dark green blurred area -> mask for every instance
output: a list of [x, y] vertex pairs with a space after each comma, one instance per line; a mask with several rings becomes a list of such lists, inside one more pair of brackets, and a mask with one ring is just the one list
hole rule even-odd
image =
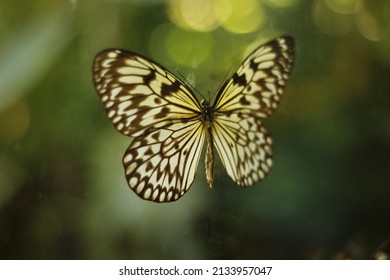
[[[301, 0], [181, 1], [42, 1], [0, 2], [0, 217], [0, 259], [328, 259], [337, 258], [372, 259], [378, 247], [390, 237], [390, 163], [390, 5], [389, 1], [339, 0], [305, 1]], [[274, 139], [274, 166], [266, 180], [248, 189], [239, 189], [228, 176], [219, 161], [216, 167], [215, 188], [210, 190], [206, 183], [202, 159], [194, 184], [186, 195], [175, 203], [158, 204], [142, 200], [127, 186], [121, 161], [121, 157], [132, 140], [117, 132], [111, 124], [93, 87], [91, 71], [94, 56], [103, 49], [111, 47], [125, 48], [149, 57], [173, 72], [187, 77], [204, 96], [215, 93], [228, 71], [233, 72], [248, 52], [267, 40], [287, 33], [296, 39], [296, 62], [279, 110], [264, 123]]]

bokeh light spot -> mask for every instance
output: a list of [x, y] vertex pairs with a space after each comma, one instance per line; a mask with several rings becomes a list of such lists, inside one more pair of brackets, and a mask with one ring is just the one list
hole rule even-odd
[[318, 28], [324, 33], [331, 36], [343, 36], [348, 33], [351, 29], [353, 25], [353, 18], [347, 15], [336, 13], [332, 10], [322, 1], [315, 1], [313, 9], [313, 14], [314, 20]]
[[196, 62], [197, 65], [209, 57], [212, 49], [213, 44], [213, 40], [210, 34], [208, 33], [192, 32], [184, 31], [178, 28], [171, 28], [166, 37], [165, 46], [168, 54], [170, 58], [178, 64], [193, 67]]
[[224, 22], [221, 22], [223, 28], [233, 33], [248, 33], [253, 32], [261, 28], [265, 21], [265, 17], [263, 9], [260, 2], [253, 0], [217, 0], [216, 3], [217, 7], [228, 7], [221, 10], [221, 8], [217, 9], [217, 13], [219, 16], [219, 20], [222, 20]]
[[325, 0], [326, 5], [335, 12], [342, 14], [350, 14], [354, 13], [356, 5], [359, 0]]
[[281, 7], [285, 8], [294, 6], [298, 4], [302, 0], [267, 0], [270, 4], [277, 7]]
[[167, 37], [167, 35], [172, 27], [172, 23], [165, 23], [156, 27], [151, 33], [149, 37], [148, 46], [149, 49], [151, 53], [151, 58], [156, 61], [166, 61], [168, 56], [167, 51], [164, 45]]
[[172, 0], [168, 7], [168, 13], [172, 21], [178, 26], [186, 29], [190, 29], [198, 31], [206, 32], [214, 30], [218, 25], [217, 19], [214, 10], [214, 0], [200, 0], [196, 1], [190, 0]]
[[382, 39], [383, 35], [383, 29], [381, 25], [374, 15], [365, 7], [363, 2], [360, 1], [357, 6], [356, 8], [356, 12], [355, 17], [357, 27], [362, 36], [369, 40], [374, 41], [378, 41]]
[[[168, 6], [168, 14], [170, 17], [171, 21], [181, 28], [204, 32], [208, 32], [213, 30], [220, 26], [232, 33], [248, 33], [253, 32], [261, 28], [265, 20], [264, 12], [261, 3], [256, 0], [200, 0], [196, 1], [188, 0], [171, 0]], [[283, 6], [300, 0], [283, 0]]]

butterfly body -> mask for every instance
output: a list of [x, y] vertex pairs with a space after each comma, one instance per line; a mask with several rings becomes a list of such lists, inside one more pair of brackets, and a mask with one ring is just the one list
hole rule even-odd
[[255, 49], [244, 61], [236, 72], [221, 88], [212, 104], [206, 100], [199, 101], [189, 88], [166, 69], [149, 59], [137, 54], [122, 49], [109, 49], [98, 54], [95, 58], [93, 72], [94, 83], [111, 121], [120, 132], [134, 138], [123, 158], [126, 177], [129, 185], [141, 198], [158, 202], [167, 202], [176, 200], [186, 193], [194, 180], [205, 138], [208, 142], [205, 157], [206, 177], [209, 187], [213, 187], [214, 149], [218, 153], [229, 176], [241, 187], [248, 187], [261, 180], [266, 176], [272, 165], [272, 140], [262, 123], [263, 119], [269, 116], [277, 107], [293, 63], [293, 39], [289, 37], [280, 37]]

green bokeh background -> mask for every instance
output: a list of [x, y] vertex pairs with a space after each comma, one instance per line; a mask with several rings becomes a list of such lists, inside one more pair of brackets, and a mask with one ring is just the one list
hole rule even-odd
[[[372, 259], [378, 247], [390, 237], [390, 163], [390, 5], [388, 1], [340, 0], [285, 0], [243, 1], [243, 6], [234, 6], [233, 12], [246, 11], [245, 3], [255, 6], [261, 19], [254, 18], [252, 30], [240, 30], [240, 18], [233, 18], [228, 25], [221, 22], [197, 27], [174, 15], [186, 1], [82, 1], [41, 1], [1, 1], [0, 9], [0, 259], [328, 259], [337, 258]], [[122, 156], [131, 141], [113, 128], [93, 87], [91, 69], [94, 56], [103, 49], [111, 47], [125, 48], [149, 57], [163, 65], [174, 73], [188, 78], [204, 96], [213, 95], [229, 72], [234, 71], [247, 53], [263, 41], [288, 33], [296, 39], [296, 61], [285, 95], [278, 110], [265, 123], [274, 140], [274, 166], [267, 178], [250, 189], [239, 189], [228, 177], [220, 162], [216, 165], [215, 188], [210, 190], [206, 184], [202, 159], [194, 184], [186, 195], [175, 203], [157, 204], [142, 200], [127, 187], [121, 160]]]

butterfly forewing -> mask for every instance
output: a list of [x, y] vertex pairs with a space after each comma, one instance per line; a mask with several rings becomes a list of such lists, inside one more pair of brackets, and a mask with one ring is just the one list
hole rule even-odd
[[261, 180], [266, 176], [272, 165], [272, 140], [262, 124], [262, 119], [270, 115], [278, 105], [293, 63], [293, 39], [289, 37], [280, 37], [261, 46], [255, 50], [246, 58], [232, 78], [226, 82], [217, 96], [213, 106], [215, 112], [213, 130], [213, 137], [219, 156], [229, 175], [239, 186], [248, 187]]
[[102, 51], [96, 56], [94, 64], [94, 82], [109, 117], [117, 129], [124, 134], [132, 136], [142, 135], [147, 131], [153, 130], [164, 127], [170, 123], [198, 117], [200, 110], [200, 106], [195, 97], [185, 85], [166, 70], [149, 60], [143, 57], [124, 50], [116, 49]]
[[293, 61], [293, 39], [289, 37], [280, 37], [265, 44], [254, 50], [244, 61], [239, 68], [220, 90], [213, 105], [217, 115], [224, 114], [228, 114], [232, 112], [238, 112], [260, 117], [268, 117], [278, 105], [292, 67]]

